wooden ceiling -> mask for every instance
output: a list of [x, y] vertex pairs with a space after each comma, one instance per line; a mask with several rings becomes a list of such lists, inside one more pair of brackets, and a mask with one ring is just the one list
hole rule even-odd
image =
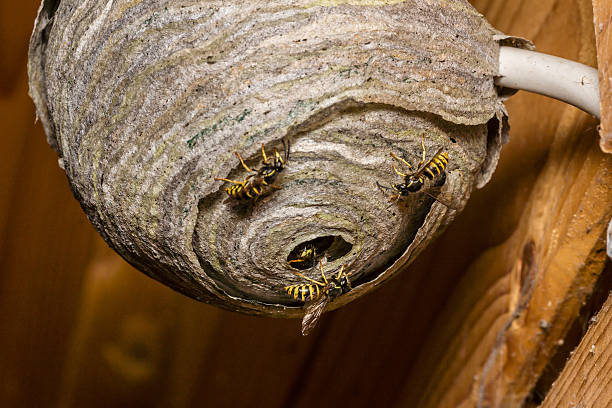
[[[598, 150], [597, 121], [571, 106], [521, 91], [507, 102], [512, 128], [510, 142], [503, 150], [499, 166], [490, 184], [474, 194], [467, 207], [443, 236], [409, 268], [378, 291], [328, 315], [310, 337], [302, 338], [297, 320], [273, 320], [230, 313], [190, 300], [135, 271], [106, 246], [82, 213], [35, 117], [33, 104], [27, 95], [26, 52], [38, 0], [26, 0], [17, 8], [7, 2], [0, 4], [0, 110], [3, 158], [0, 162], [0, 387], [0, 406], [121, 407], [261, 406], [268, 407], [347, 406], [456, 407], [520, 405], [529, 394], [587, 300], [603, 268], [605, 257], [603, 235], [611, 214], [612, 159]], [[596, 66], [592, 5], [587, 0], [473, 0], [473, 4], [501, 31], [531, 39], [540, 51]]]

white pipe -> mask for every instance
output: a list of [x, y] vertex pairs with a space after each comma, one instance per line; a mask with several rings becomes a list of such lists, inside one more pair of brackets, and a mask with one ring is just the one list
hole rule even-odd
[[[495, 80], [496, 85], [514, 89], [526, 90], [554, 98], [565, 102], [577, 107], [600, 119], [600, 100], [598, 74], [598, 70], [579, 63], [545, 54], [512, 47], [502, 46], [500, 50], [499, 61], [499, 76]], [[607, 255], [612, 259], [612, 219], [608, 225], [607, 236]]]
[[498, 86], [529, 91], [548, 96], [563, 101], [579, 108], [600, 119], [600, 103], [598, 75], [597, 70], [582, 64], [557, 57], [532, 51], [512, 47], [502, 46], [500, 50], [499, 61], [499, 76], [495, 82]]

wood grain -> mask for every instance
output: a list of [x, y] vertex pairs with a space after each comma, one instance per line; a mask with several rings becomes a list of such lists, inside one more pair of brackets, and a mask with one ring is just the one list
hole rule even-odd
[[612, 405], [612, 369], [612, 294], [602, 308], [599, 314], [593, 317], [591, 326], [579, 345], [573, 352], [562, 373], [555, 383], [541, 406], [542, 408], [589, 407], [608, 407]]
[[612, 153], [612, 87], [611, 70], [610, 72], [612, 57], [612, 30], [611, 26], [612, 16], [612, 2], [609, 0], [593, 0], [595, 34], [597, 50], [600, 90], [601, 110], [601, 122], [600, 133], [601, 139], [600, 143], [601, 147], [605, 152]]
[[60, 406], [74, 406], [103, 407], [129, 404], [133, 406], [188, 407], [201, 405], [204, 400], [212, 406], [225, 407], [239, 406], [251, 399], [258, 401], [259, 406], [281, 406], [301, 373], [299, 369], [307, 363], [316, 337], [302, 341], [296, 321], [256, 318], [224, 311], [194, 301], [172, 291], [136, 271], [122, 261], [100, 241], [97, 252], [87, 270], [77, 326], [70, 342], [71, 346], [63, 373]]
[[[498, 66], [496, 32], [466, 1], [404, 0], [399, 3], [336, 4], [298, 6], [291, 0], [203, 3], [197, 17], [180, 3], [151, 0], [130, 8], [121, 3], [80, 0], [80, 8], [63, 1], [47, 31], [46, 9], [42, 9], [32, 40], [29, 68], [31, 91], [41, 119], [62, 157], [70, 183], [92, 223], [116, 251], [150, 276], [187, 295], [227, 309], [272, 316], [297, 317], [302, 312], [283, 290], [284, 285], [304, 282], [286, 262], [287, 254], [312, 240], [339, 237], [352, 244], [328, 266], [328, 274], [346, 264], [352, 280], [361, 284], [329, 305], [335, 308], [370, 291], [410, 262], [457, 214], [432, 205], [429, 196], [416, 194], [391, 209], [374, 182], [388, 184], [397, 177], [389, 151], [406, 151], [410, 161], [420, 156], [420, 135], [425, 135], [423, 150], [444, 149], [452, 158], [443, 189], [459, 209], [474, 187], [487, 183], [502, 148], [498, 134], [506, 131], [505, 109], [492, 81]], [[291, 158], [279, 176], [277, 190], [266, 187], [269, 177], [257, 177], [233, 155], [239, 151], [252, 166], [261, 166], [261, 146], [281, 148], [281, 138], [291, 145]], [[236, 198], [263, 194], [255, 205], [237, 205]], [[303, 272], [312, 279], [321, 275], [311, 270]], [[57, 141], [51, 129], [62, 129]], [[224, 16], [222, 26], [212, 15]], [[230, 41], [231, 33], [242, 33]]]
[[[537, 96], [520, 93], [508, 102], [513, 127], [511, 143], [505, 147], [496, 177], [482, 194], [489, 194], [495, 190], [505, 198], [492, 201], [487, 220], [498, 224], [496, 205], [508, 200], [502, 209], [508, 218], [508, 236], [476, 257], [447, 303], [446, 309], [438, 318], [406, 384], [403, 402], [425, 407], [519, 406], [534, 385], [552, 353], [564, 336], [603, 267], [603, 235], [609, 216], [612, 191], [605, 185], [611, 182], [610, 161], [597, 147], [594, 136], [595, 121], [577, 110]], [[540, 51], [595, 65], [595, 55], [590, 2], [552, 1], [524, 4], [516, 2], [481, 1], [475, 3], [495, 25], [508, 33], [531, 38]], [[506, 196], [504, 190], [517, 188], [518, 194]]]
[[19, 7], [0, 5], [0, 26], [2, 66], [0, 70], [0, 121], [3, 125], [0, 170], [0, 316], [2, 323], [0, 334], [0, 407], [30, 407], [57, 400], [59, 392], [56, 381], [60, 377], [64, 357], [69, 348], [64, 340], [73, 325], [77, 308], [83, 268], [87, 264], [95, 234], [70, 192], [64, 175], [57, 165], [57, 158], [45, 141], [40, 125], [35, 123], [34, 107], [27, 94], [27, 77], [25, 73], [27, 42], [39, 1], [33, 0], [20, 3]]
[[[559, 102], [521, 92], [507, 101], [512, 126], [510, 143], [504, 147], [499, 165], [490, 184], [474, 193], [467, 207], [442, 237], [431, 246], [408, 269], [374, 293], [324, 316], [319, 328], [307, 339], [299, 335], [299, 320], [278, 320], [244, 316], [196, 303], [138, 273], [107, 248], [88, 223], [73, 196], [39, 125], [34, 124], [33, 106], [26, 93], [25, 52], [38, 0], [30, 0], [22, 6], [0, 9], [3, 66], [0, 78], [0, 117], [4, 123], [0, 191], [0, 407], [195, 406], [404, 406], [518, 406], [533, 384], [601, 270], [604, 220], [610, 198], [610, 160], [598, 150], [595, 120]], [[528, 1], [477, 0], [473, 2], [499, 30], [533, 39], [539, 51], [596, 65], [591, 5], [588, 1], [556, 0]]]

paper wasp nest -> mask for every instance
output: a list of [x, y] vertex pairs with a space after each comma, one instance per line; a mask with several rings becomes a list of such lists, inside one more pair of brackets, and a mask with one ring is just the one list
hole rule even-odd
[[[207, 1], [47, 0], [41, 5], [30, 47], [30, 91], [52, 147], [57, 150], [75, 196], [102, 237], [129, 262], [152, 277], [193, 298], [242, 312], [289, 316], [302, 312], [282, 288], [301, 281], [288, 262], [295, 250], [312, 241], [326, 257], [329, 272], [345, 264], [354, 289], [331, 304], [334, 308], [372, 289], [412, 260], [450, 222], [475, 188], [485, 185], [494, 169], [505, 133], [505, 110], [493, 83], [496, 73], [500, 35], [465, 0]], [[452, 203], [453, 210], [419, 191], [398, 202], [389, 203], [389, 193], [378, 188], [403, 181], [392, 169], [391, 150], [415, 165], [420, 161], [422, 135], [428, 158], [441, 148], [450, 156], [445, 183], [438, 193]], [[233, 152], [239, 152], [250, 167], [260, 167], [262, 142], [270, 155], [274, 147], [282, 151], [282, 140], [290, 141], [289, 161], [274, 182], [281, 188], [239, 205], [224, 192], [228, 184], [214, 177], [244, 180], [248, 175]], [[321, 278], [317, 268], [301, 271], [312, 278]]]

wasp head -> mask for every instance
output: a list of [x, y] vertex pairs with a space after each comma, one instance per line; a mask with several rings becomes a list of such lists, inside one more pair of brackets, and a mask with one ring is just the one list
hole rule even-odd
[[344, 265], [343, 265], [338, 275], [334, 276], [329, 279], [329, 295], [333, 298], [337, 297], [350, 291], [352, 287], [347, 275], [344, 271]]
[[399, 184], [394, 184], [393, 183], [392, 188], [400, 194], [398, 195], [404, 196], [408, 195], [409, 191], [408, 186], [406, 183], [397, 183]]
[[404, 183], [394, 184], [393, 187], [400, 195], [405, 196], [409, 193], [415, 192], [419, 191], [422, 187], [424, 183], [422, 178], [417, 177], [410, 175], [405, 177]]

